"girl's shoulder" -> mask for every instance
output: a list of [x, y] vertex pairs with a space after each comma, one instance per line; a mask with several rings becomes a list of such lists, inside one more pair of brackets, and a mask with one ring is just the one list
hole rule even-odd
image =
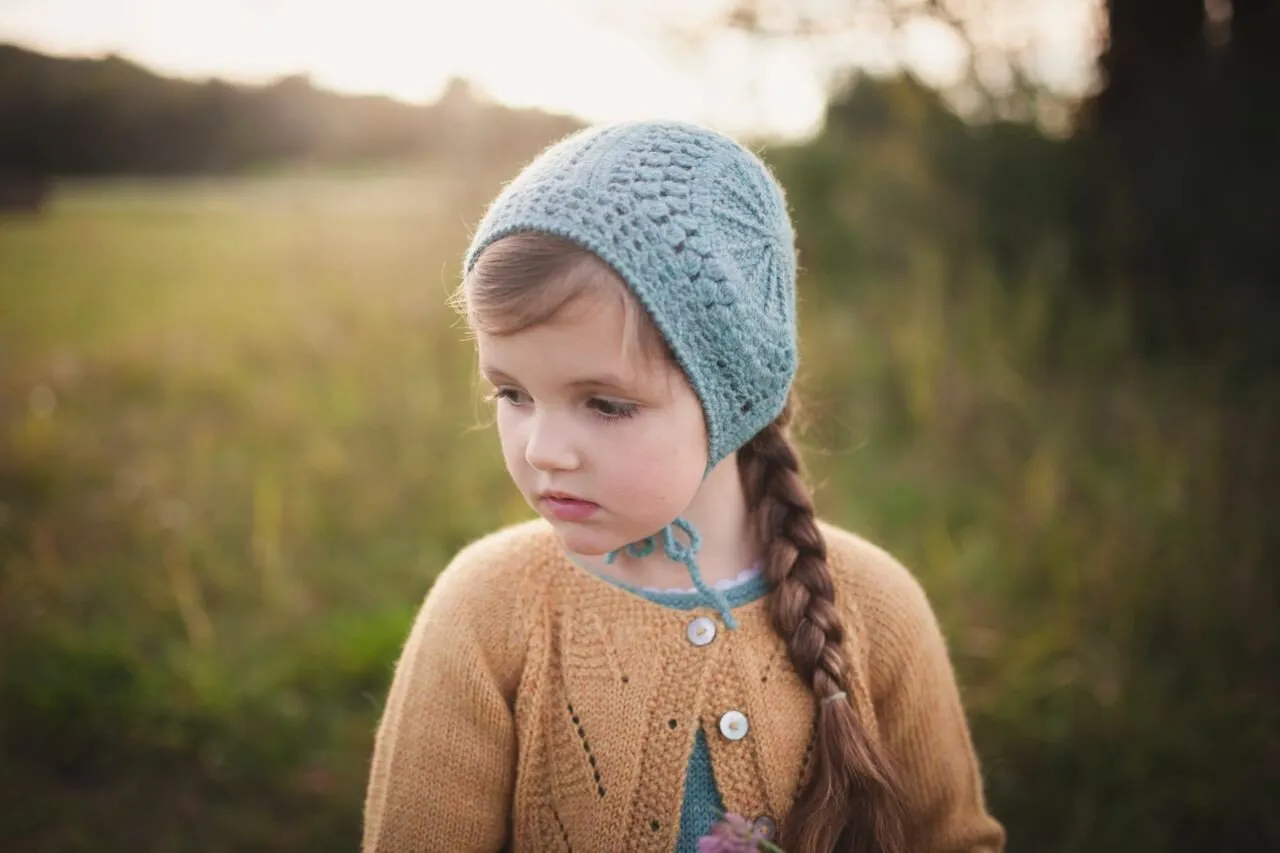
[[929, 643], [940, 636], [938, 623], [924, 587], [909, 569], [882, 547], [853, 532], [821, 520], [819, 526], [827, 543], [828, 563], [836, 588], [838, 606], [851, 621], [856, 634], [863, 642], [874, 669], [891, 672], [917, 652], [921, 643]]
[[519, 626], [524, 621], [557, 557], [555, 534], [544, 521], [534, 520], [504, 527], [477, 538], [459, 550], [432, 582], [424, 607], [440, 618], [498, 631], [519, 633]]
[[421, 694], [451, 695], [461, 703], [482, 695], [500, 694], [511, 707], [524, 666], [529, 610], [537, 605], [538, 589], [532, 581], [546, 574], [541, 564], [553, 560], [554, 544], [536, 524], [511, 525], [475, 539], [460, 550], [436, 576], [421, 604], [398, 664], [397, 679]]
[[829, 566], [838, 588], [863, 602], [864, 606], [874, 600], [890, 601], [900, 599], [910, 599], [923, 595], [923, 590], [914, 574], [885, 549], [856, 533], [821, 519], [818, 523], [827, 545]]
[[438, 576], [433, 587], [461, 587], [473, 594], [467, 597], [507, 597], [531, 578], [542, 576], [548, 566], [556, 562], [559, 554], [554, 533], [544, 520], [536, 519], [502, 527], [475, 539], [458, 551]]

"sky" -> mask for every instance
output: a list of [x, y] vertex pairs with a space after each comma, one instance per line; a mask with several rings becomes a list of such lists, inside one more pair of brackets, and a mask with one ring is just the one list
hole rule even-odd
[[[195, 78], [215, 77], [244, 82], [263, 82], [286, 74], [305, 73], [318, 85], [344, 92], [385, 94], [413, 102], [434, 101], [451, 76], [467, 77], [493, 99], [514, 105], [542, 107], [592, 120], [662, 117], [702, 121], [730, 131], [802, 136], [816, 127], [824, 106], [824, 68], [812, 52], [785, 45], [750, 49], [740, 41], [722, 40], [694, 51], [673, 52], [670, 41], [656, 37], [634, 10], [658, 9], [673, 0], [652, 0], [646, 5], [610, 0], [289, 0], [0, 0], [0, 39], [58, 55], [102, 55], [113, 51], [162, 73]], [[1020, 11], [1003, 28], [1032, 47], [1036, 74], [1054, 88], [1078, 93], [1091, 83], [1094, 0], [1012, 0]], [[901, 45], [905, 60], [928, 81], [943, 84], [954, 78], [964, 57], [941, 29], [921, 23], [908, 27]], [[885, 70], [893, 63], [878, 32], [842, 44], [841, 51], [866, 67]], [[712, 13], [718, 0], [680, 0], [680, 8]]]

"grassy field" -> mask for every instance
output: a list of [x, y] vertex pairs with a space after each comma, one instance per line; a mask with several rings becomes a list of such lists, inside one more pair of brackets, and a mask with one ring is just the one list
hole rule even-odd
[[[0, 833], [6, 848], [33, 852], [354, 850], [366, 769], [383, 692], [410, 618], [435, 573], [467, 539], [528, 513], [505, 474], [476, 391], [472, 350], [444, 302], [485, 195], [424, 171], [404, 175], [304, 176], [169, 184], [113, 183], [68, 185], [44, 217], [0, 219], [0, 702]], [[1050, 318], [1036, 291], [970, 275], [962, 300], [941, 286], [944, 255], [924, 244], [890, 277], [811, 271], [802, 286], [804, 438], [822, 513], [886, 545], [922, 577], [947, 631], [979, 742], [994, 806], [1022, 850], [1238, 850], [1280, 837], [1266, 811], [1276, 778], [1275, 633], [1269, 629], [1274, 581], [1260, 561], [1273, 539], [1264, 513], [1248, 503], [1264, 486], [1221, 469], [1227, 441], [1266, 441], [1277, 422], [1271, 409], [1222, 405], [1206, 371], [1153, 371], [1128, 361], [1116, 317], [1093, 318], [1075, 364], [1049, 372], [1033, 358]], [[1230, 496], [1247, 511], [1223, 513]]]

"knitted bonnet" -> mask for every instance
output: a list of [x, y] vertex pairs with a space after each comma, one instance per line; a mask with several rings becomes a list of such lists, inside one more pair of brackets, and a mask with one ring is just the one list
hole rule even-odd
[[[594, 126], [561, 140], [538, 156], [495, 198], [478, 227], [463, 263], [468, 273], [487, 246], [522, 230], [566, 237], [606, 262], [630, 289], [658, 328], [702, 404], [709, 439], [707, 472], [774, 420], [784, 408], [797, 366], [794, 237], [782, 190], [765, 165], [750, 151], [724, 135], [696, 125], [670, 121], [639, 121]], [[660, 538], [668, 556], [687, 565], [696, 588], [713, 601], [730, 627], [735, 624], [722, 594], [704, 585], [695, 560], [700, 538], [691, 524], [679, 517], [660, 532], [627, 548], [636, 557], [652, 552]], [[682, 530], [688, 542], [678, 540], [674, 531]]]

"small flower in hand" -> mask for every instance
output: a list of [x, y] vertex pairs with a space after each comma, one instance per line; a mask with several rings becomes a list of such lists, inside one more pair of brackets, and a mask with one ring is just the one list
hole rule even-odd
[[753, 851], [766, 851], [766, 853], [784, 853], [781, 849], [764, 838], [763, 831], [740, 815], [728, 813], [712, 828], [712, 833], [699, 839], [698, 853], [753, 853]]

